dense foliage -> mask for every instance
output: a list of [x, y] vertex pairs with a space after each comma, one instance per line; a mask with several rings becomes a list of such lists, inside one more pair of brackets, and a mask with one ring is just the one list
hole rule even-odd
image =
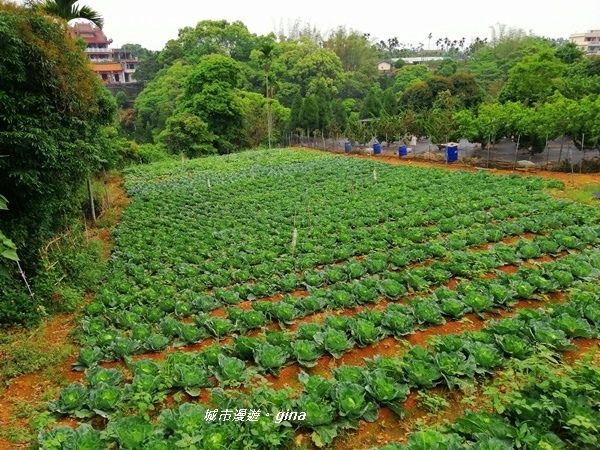
[[[89, 68], [87, 57], [68, 35], [64, 22], [53, 20], [39, 13], [7, 3], [0, 3], [0, 77], [2, 81], [0, 88], [0, 157], [0, 192], [8, 200], [10, 208], [0, 216], [0, 229], [17, 245], [22, 267], [32, 276], [41, 264], [39, 250], [58, 231], [62, 230], [74, 216], [79, 215], [77, 198], [82, 185], [89, 174], [107, 164], [108, 155], [100, 131], [102, 126], [112, 122], [115, 105], [110, 93], [102, 86]], [[11, 263], [9, 277], [0, 277], [0, 323], [19, 322], [35, 317], [35, 304], [18, 276], [16, 264]], [[39, 301], [50, 293], [41, 291]]]
[[[250, 33], [243, 23], [205, 20], [182, 30], [178, 39], [169, 41], [161, 52], [151, 58], [161, 67], [135, 104], [137, 139], [152, 143], [164, 129], [169, 115], [185, 114], [180, 94], [188, 73], [207, 55], [220, 55], [237, 61], [238, 81], [227, 89], [233, 93], [257, 93], [267, 100], [258, 108], [242, 108], [242, 115], [260, 120], [248, 120], [238, 126], [245, 139], [236, 143], [245, 147], [267, 145], [269, 127], [275, 131], [275, 143], [285, 143], [285, 137], [292, 135], [339, 137], [365, 143], [375, 137], [381, 141], [400, 140], [408, 135], [427, 136], [436, 144], [466, 138], [476, 142], [494, 142], [506, 137], [520, 137], [521, 147], [537, 153], [545, 149], [546, 140], [565, 135], [573, 137], [577, 146], [583, 134], [586, 149], [597, 149], [600, 137], [596, 121], [600, 88], [599, 61], [597, 57], [585, 58], [574, 44], [528, 35], [521, 30], [498, 25], [491, 40], [477, 38], [469, 44], [463, 39], [436, 38], [436, 50], [408, 47], [393, 39], [377, 43], [361, 32], [340, 27], [325, 36], [308, 26], [303, 29], [296, 27], [287, 34], [259, 36]], [[390, 72], [377, 73], [377, 59], [424, 56], [444, 56], [442, 61], [412, 65], [400, 64]], [[279, 123], [271, 123], [268, 112], [270, 104], [290, 110]], [[488, 112], [490, 108], [506, 119], [491, 121]], [[222, 111], [235, 116], [240, 110], [224, 106]], [[176, 95], [164, 96], [165, 87]], [[166, 150], [177, 152], [181, 150], [165, 145]], [[153, 110], [161, 111], [159, 115], [147, 114]]]

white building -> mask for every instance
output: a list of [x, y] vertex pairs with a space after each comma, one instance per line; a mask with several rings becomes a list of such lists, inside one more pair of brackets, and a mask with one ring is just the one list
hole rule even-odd
[[87, 48], [84, 50], [89, 57], [92, 68], [103, 81], [105, 84], [117, 84], [135, 82], [134, 74], [139, 65], [139, 60], [134, 56], [130, 50], [122, 49], [111, 49], [110, 45], [113, 41], [107, 38], [103, 31], [90, 23], [76, 23], [69, 31], [73, 39], [80, 38], [87, 42]]
[[570, 42], [575, 43], [580, 50], [581, 50], [588, 56], [600, 55], [600, 30], [590, 30], [584, 33], [572, 34], [569, 38]]
[[387, 61], [382, 60], [378, 62], [378, 70], [383, 73], [387, 73], [391, 72], [392, 66], [392, 64]]

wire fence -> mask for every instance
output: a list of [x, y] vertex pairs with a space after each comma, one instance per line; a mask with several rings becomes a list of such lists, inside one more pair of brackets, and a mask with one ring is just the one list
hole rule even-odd
[[[458, 142], [458, 152], [456, 162], [476, 167], [515, 170], [547, 170], [578, 173], [595, 173], [600, 172], [600, 156], [599, 151], [581, 151], [577, 149], [571, 140], [559, 139], [550, 142], [544, 151], [540, 153], [532, 153], [525, 149], [519, 149], [514, 142], [507, 140], [491, 146], [482, 147], [465, 141]], [[366, 156], [377, 156], [394, 157], [411, 160], [442, 162], [448, 162], [448, 157], [445, 146], [433, 144], [425, 140], [418, 141], [415, 146], [407, 146], [402, 142], [380, 143], [380, 151], [375, 153], [373, 142], [365, 143], [349, 142], [342, 137], [336, 138], [315, 137], [288, 135], [284, 137], [288, 146], [309, 148], [337, 153], [356, 154]], [[405, 147], [407, 155], [401, 155], [400, 147]]]

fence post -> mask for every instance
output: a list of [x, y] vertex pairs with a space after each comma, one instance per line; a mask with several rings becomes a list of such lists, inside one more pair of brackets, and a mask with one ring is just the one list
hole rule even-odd
[[585, 157], [585, 153], [584, 140], [585, 136], [582, 132], [582, 149], [583, 155], [580, 161], [580, 173], [582, 173], [582, 168], [583, 160]]
[[514, 162], [513, 171], [516, 170], [517, 161], [518, 155], [518, 151], [520, 140], [520, 136], [519, 134], [518, 138], [515, 151], [515, 155]]

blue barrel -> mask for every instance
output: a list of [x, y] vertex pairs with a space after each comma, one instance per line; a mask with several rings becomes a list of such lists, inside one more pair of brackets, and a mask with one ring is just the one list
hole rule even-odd
[[408, 156], [407, 147], [403, 145], [404, 146], [400, 146], [398, 150], [399, 153], [399, 157]]
[[456, 146], [448, 146], [446, 147], [447, 161], [448, 163], [457, 161], [458, 159], [458, 147]]
[[373, 144], [373, 153], [376, 154], [380, 154], [381, 152], [381, 145], [380, 143], [377, 143]]
[[352, 148], [352, 146], [350, 142], [345, 142], [345, 153], [350, 153], [350, 152]]

